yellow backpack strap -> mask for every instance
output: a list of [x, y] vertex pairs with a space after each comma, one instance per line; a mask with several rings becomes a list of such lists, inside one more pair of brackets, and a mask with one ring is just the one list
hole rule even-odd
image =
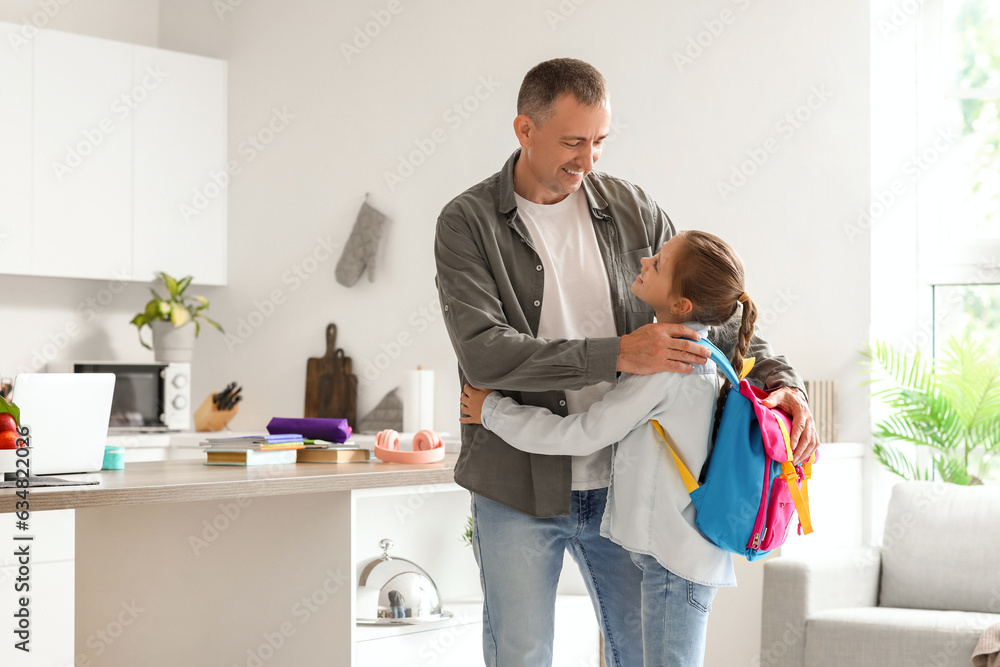
[[802, 465], [804, 474], [801, 486], [801, 490], [805, 506], [808, 508], [809, 504], [808, 489], [808, 481], [811, 477], [812, 464], [815, 458], [815, 454], [812, 454]]
[[812, 532], [811, 517], [808, 502], [808, 479], [811, 475], [811, 461], [805, 462], [808, 468], [804, 468], [805, 476], [802, 482], [801, 490], [798, 481], [798, 476], [793, 463], [794, 458], [790, 442], [790, 435], [785, 424], [781, 419], [774, 415], [776, 421], [781, 431], [785, 446], [788, 460], [782, 463], [782, 472], [788, 485], [799, 519], [803, 534], [808, 534]]
[[755, 358], [753, 357], [743, 358], [743, 368], [741, 369], [740, 378], [741, 379], [745, 378], [752, 370], [755, 364]]
[[801, 490], [798, 483], [798, 476], [795, 470], [793, 463], [789, 461], [781, 464], [784, 477], [788, 485], [799, 519], [802, 530], [802, 534], [808, 534], [812, 532], [811, 517], [808, 505], [808, 499], [807, 480], [803, 478]]
[[788, 461], [791, 462], [794, 460], [794, 456], [790, 441], [790, 435], [784, 422], [776, 415], [771, 412], [772, 415], [775, 419], [782, 434]]
[[650, 420], [653, 426], [663, 440], [672, 456], [687, 490], [690, 493], [699, 488], [699, 485], [689, 470], [680, 458], [675, 449], [671, 440], [657, 420]]

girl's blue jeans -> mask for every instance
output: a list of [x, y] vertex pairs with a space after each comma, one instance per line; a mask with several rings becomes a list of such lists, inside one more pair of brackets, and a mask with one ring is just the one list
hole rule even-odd
[[708, 617], [717, 588], [692, 582], [674, 574], [665, 568], [652, 556], [632, 552], [631, 558], [642, 571], [641, 595], [642, 601], [642, 632], [644, 667], [699, 667], [703, 665]]
[[579, 566], [592, 601], [604, 640], [605, 663], [610, 667], [693, 667], [703, 665], [708, 616], [717, 588], [688, 581], [668, 571], [651, 556], [632, 553], [600, 535], [599, 530], [607, 498], [607, 488], [588, 491], [574, 491], [570, 516], [537, 519], [476, 494], [472, 494], [473, 548], [480, 571], [484, 598], [483, 621], [483, 648], [486, 667], [550, 667], [552, 658], [556, 588], [566, 549]]

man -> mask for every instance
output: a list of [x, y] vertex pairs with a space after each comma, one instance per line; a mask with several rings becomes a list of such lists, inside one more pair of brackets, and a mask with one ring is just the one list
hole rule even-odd
[[[560, 415], [583, 412], [615, 384], [617, 373], [691, 372], [690, 364], [704, 364], [708, 350], [685, 338], [697, 338], [697, 333], [681, 325], [653, 323], [653, 312], [627, 289], [640, 270], [640, 258], [652, 256], [676, 231], [666, 214], [637, 186], [593, 171], [610, 125], [610, 103], [604, 78], [591, 66], [578, 60], [558, 59], [539, 64], [527, 73], [520, 90], [514, 129], [521, 147], [499, 172], [450, 201], [439, 216], [435, 244], [438, 289], [447, 328], [459, 362], [460, 383], [500, 390], [522, 404], [543, 406]], [[462, 425], [463, 446], [455, 469], [456, 482], [472, 491], [473, 544], [484, 591], [484, 655], [487, 665], [550, 665], [555, 592], [566, 549], [580, 566], [601, 627], [608, 666], [641, 666], [640, 573], [625, 550], [598, 534], [610, 480], [611, 446], [588, 457], [543, 456], [519, 452], [479, 425]], [[752, 378], [773, 393], [771, 401], [792, 413], [796, 461], [805, 460], [818, 444], [800, 380], [784, 359], [773, 355], [765, 342], [756, 338], [749, 355], [758, 359]], [[716, 342], [731, 350], [736, 332], [726, 330]]]

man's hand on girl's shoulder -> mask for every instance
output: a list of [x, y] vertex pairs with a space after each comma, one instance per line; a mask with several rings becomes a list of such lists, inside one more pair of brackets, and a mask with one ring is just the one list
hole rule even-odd
[[643, 326], [631, 333], [621, 337], [616, 371], [642, 375], [666, 371], [671, 372], [690, 373], [692, 364], [704, 365], [711, 352], [704, 346], [693, 342], [700, 338], [696, 331], [680, 324], [662, 323], [651, 323]]

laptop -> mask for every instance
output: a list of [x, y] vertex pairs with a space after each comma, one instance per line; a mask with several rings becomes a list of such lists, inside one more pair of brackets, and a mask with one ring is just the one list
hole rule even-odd
[[17, 375], [14, 381], [11, 398], [20, 410], [20, 424], [30, 429], [30, 475], [82, 473], [98, 471], [102, 468], [116, 375], [108, 373], [23, 373]]

